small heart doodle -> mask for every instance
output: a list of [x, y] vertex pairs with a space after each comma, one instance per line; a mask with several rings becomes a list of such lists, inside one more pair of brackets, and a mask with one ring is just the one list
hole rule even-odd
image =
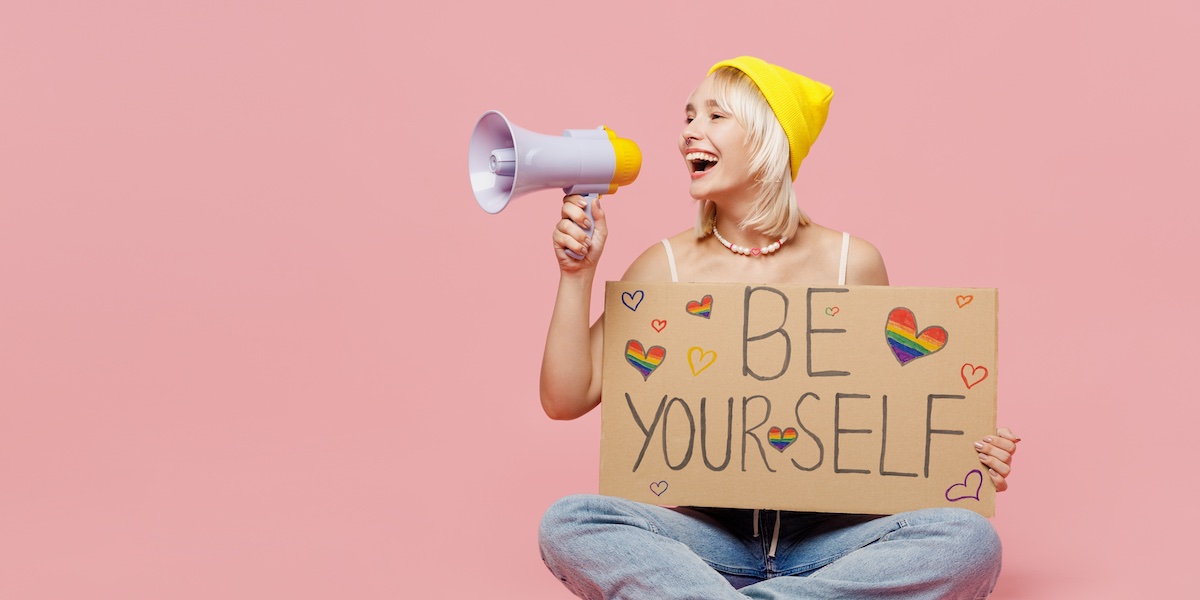
[[661, 333], [667, 325], [667, 321], [664, 319], [655, 319], [651, 321], [652, 328], [656, 331]]
[[705, 318], [710, 318], [713, 304], [713, 299], [711, 295], [706, 295], [699, 301], [689, 301], [686, 306], [686, 309], [689, 314]]
[[661, 496], [667, 490], [668, 486], [668, 482], [664, 480], [660, 480], [662, 481], [652, 482], [649, 487], [651, 491], [657, 496]]
[[688, 351], [688, 362], [694, 376], [698, 376], [702, 372], [714, 363], [717, 358], [717, 353], [714, 351], [706, 351], [699, 347], [691, 347]]
[[836, 316], [837, 313], [838, 315], [839, 309], [836, 305], [832, 307], [827, 307], [825, 310], [826, 314], [830, 316]]
[[644, 293], [641, 289], [634, 292], [622, 292], [622, 303], [632, 311], [636, 311], [641, 302], [644, 298]]
[[916, 317], [912, 311], [903, 307], [899, 307], [892, 310], [889, 314], [885, 330], [885, 336], [893, 354], [902, 366], [913, 360], [933, 354], [942, 349], [946, 344], [948, 337], [947, 331], [939, 326], [931, 326], [917, 332]]
[[956, 302], [959, 308], [961, 308], [972, 302], [974, 298], [973, 295], [957, 295], [956, 298]]
[[643, 375], [644, 380], [648, 380], [649, 375], [662, 364], [665, 358], [665, 349], [661, 346], [651, 346], [649, 350], [645, 350], [642, 344], [636, 340], [628, 340], [626, 348], [625, 355], [628, 362]]
[[768, 433], [768, 439], [770, 444], [780, 452], [782, 452], [793, 443], [796, 441], [798, 433], [795, 428], [790, 427], [783, 431], [778, 427], [771, 427]]
[[978, 501], [981, 488], [982, 488], [983, 476], [981, 471], [976, 469], [969, 472], [964, 478], [963, 483], [957, 483], [951, 486], [946, 490], [945, 495], [946, 499], [951, 502], [967, 499], [973, 499]]
[[962, 379], [968, 389], [981, 382], [987, 378], [989, 374], [988, 368], [981, 366], [977, 366], [967, 363], [962, 366], [960, 373]]

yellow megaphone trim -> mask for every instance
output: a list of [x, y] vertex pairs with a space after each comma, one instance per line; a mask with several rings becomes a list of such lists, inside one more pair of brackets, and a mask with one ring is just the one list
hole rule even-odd
[[635, 181], [640, 171], [642, 159], [639, 147], [631, 140], [621, 138], [612, 130], [606, 126], [602, 127], [607, 133], [615, 153], [615, 165], [613, 177], [608, 193], [615, 193], [618, 187], [630, 184]]

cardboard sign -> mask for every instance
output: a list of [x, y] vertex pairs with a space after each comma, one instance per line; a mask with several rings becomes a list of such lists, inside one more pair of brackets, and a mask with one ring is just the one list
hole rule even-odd
[[995, 432], [997, 364], [997, 294], [995, 289], [902, 288], [879, 286], [804, 287], [733, 284], [607, 283], [602, 408], [601, 493], [657, 504], [877, 514], [888, 514], [927, 507], [960, 506], [992, 517], [995, 489], [972, 443]]

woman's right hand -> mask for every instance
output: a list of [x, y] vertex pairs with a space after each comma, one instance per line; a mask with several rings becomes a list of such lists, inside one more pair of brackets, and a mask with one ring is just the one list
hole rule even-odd
[[[552, 238], [555, 254], [563, 273], [573, 273], [596, 268], [603, 250], [607, 234], [606, 220], [599, 198], [592, 203], [592, 215], [595, 222], [592, 236], [589, 240], [585, 230], [590, 225], [585, 212], [586, 200], [581, 195], [568, 195], [563, 198], [562, 217], [556, 225]], [[568, 248], [584, 258], [576, 259], [565, 253]]]

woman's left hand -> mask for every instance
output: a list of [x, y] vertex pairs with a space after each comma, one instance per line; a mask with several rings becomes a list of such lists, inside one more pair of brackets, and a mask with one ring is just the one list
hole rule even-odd
[[973, 443], [979, 455], [980, 462], [987, 467], [990, 476], [997, 492], [1003, 492], [1009, 487], [1006, 479], [1011, 473], [1012, 458], [1016, 451], [1017, 443], [1021, 440], [1006, 428], [999, 428], [996, 436], [986, 436], [980, 441]]

